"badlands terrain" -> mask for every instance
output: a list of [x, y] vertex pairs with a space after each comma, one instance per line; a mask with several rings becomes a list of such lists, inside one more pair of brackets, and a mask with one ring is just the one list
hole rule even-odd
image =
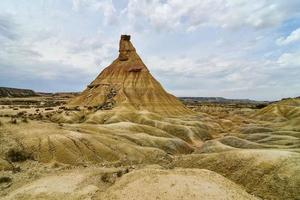
[[169, 199], [179, 200], [204, 199], [300, 199], [300, 98], [290, 98], [275, 102], [258, 102], [245, 100], [225, 101], [221, 99], [202, 99], [184, 98], [180, 100], [166, 92], [139, 57], [130, 41], [130, 36], [123, 35], [120, 41], [119, 57], [109, 66], [102, 71], [99, 75], [82, 93], [48, 94], [44, 93], [14, 97], [10, 94], [0, 99], [0, 199], [11, 200], [20, 199], [109, 199], [113, 200], [132, 199], [136, 200]]

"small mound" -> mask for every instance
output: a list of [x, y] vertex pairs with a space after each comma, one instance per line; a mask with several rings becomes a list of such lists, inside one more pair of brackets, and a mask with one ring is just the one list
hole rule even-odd
[[194, 169], [195, 170], [179, 169], [170, 170], [152, 169], [144, 169], [135, 171], [123, 176], [122, 179], [117, 182], [97, 199], [116, 200], [127, 200], [128, 198], [132, 200], [138, 200], [142, 199], [146, 200], [161, 199], [186, 200], [194, 200], [199, 199], [216, 200], [221, 198], [230, 200], [237, 199], [243, 200], [244, 199], [256, 199], [254, 196], [250, 195], [239, 186], [220, 175], [211, 171]]
[[241, 150], [238, 149], [234, 150], [218, 153], [188, 155], [179, 157], [177, 161], [175, 161], [175, 167], [196, 168], [212, 170], [245, 187], [247, 192], [248, 192], [264, 199], [297, 199], [300, 195], [300, 154], [297, 153], [279, 150]]

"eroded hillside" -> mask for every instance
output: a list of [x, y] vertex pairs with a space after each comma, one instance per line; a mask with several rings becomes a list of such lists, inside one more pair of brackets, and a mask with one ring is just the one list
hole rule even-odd
[[[61, 198], [70, 199], [83, 199], [87, 197], [94, 199], [124, 199], [129, 195], [136, 194], [133, 199], [137, 199], [159, 185], [166, 185], [158, 191], [150, 195], [149, 199], [160, 197], [167, 199], [171, 194], [176, 199], [193, 199], [205, 194], [211, 199], [218, 199], [219, 195], [227, 195], [231, 199], [295, 199], [299, 198], [300, 170], [300, 139], [298, 110], [299, 106], [299, 99], [292, 99], [287, 101], [279, 102], [260, 109], [215, 107], [211, 106], [193, 115], [178, 117], [162, 117], [155, 113], [123, 109], [115, 110], [98, 111], [77, 108], [72, 110], [64, 107], [53, 107], [35, 108], [35, 104], [29, 108], [20, 108], [17, 104], [13, 107], [5, 106], [0, 110], [1, 120], [0, 132], [1, 153], [1, 195], [7, 199], [25, 199], [40, 198], [57, 199]], [[138, 187], [132, 183], [136, 181], [140, 185], [144, 185], [144, 192], [137, 194]], [[190, 177], [199, 176], [198, 182]], [[62, 185], [65, 189], [58, 187], [56, 183]], [[207, 185], [215, 189], [207, 190]], [[191, 185], [197, 185], [197, 189]]]

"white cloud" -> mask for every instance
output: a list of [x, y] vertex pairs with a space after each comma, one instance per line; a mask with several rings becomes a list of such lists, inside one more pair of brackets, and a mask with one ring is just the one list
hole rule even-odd
[[15, 21], [12, 19], [10, 15], [6, 14], [0, 14], [0, 39], [2, 38], [12, 40], [14, 40], [18, 38], [18, 34], [17, 33]]
[[256, 28], [263, 28], [276, 26], [300, 13], [300, 9], [296, 9], [300, 7], [300, 2], [296, 0], [291, 0], [287, 6], [285, 0], [241, 0], [237, 1], [227, 0], [203, 0], [199, 1], [191, 0], [170, 0], [166, 1], [154, 0], [129, 0], [129, 1], [126, 11], [130, 19], [134, 20], [143, 17], [145, 22], [149, 22], [153, 26], [158, 29], [174, 29], [180, 25], [187, 26], [187, 31], [192, 31], [203, 25], [209, 25], [223, 27], [233, 27], [248, 26]]
[[18, 36], [16, 39], [9, 37], [0, 38], [0, 42], [1, 46], [0, 51], [0, 64], [1, 78], [6, 74], [15, 75], [20, 74], [20, 77], [43, 78], [43, 80], [54, 80], [62, 76], [68, 77], [72, 71], [78, 75], [86, 76], [99, 73], [99, 65], [103, 67], [111, 62], [113, 54], [111, 50], [115, 50], [112, 46], [112, 41], [105, 36], [99, 33], [89, 37], [78, 37], [78, 39], [70, 38], [65, 38], [50, 29], [44, 30], [40, 27], [36, 29], [30, 29], [25, 26], [17, 25], [17, 23], [12, 23], [16, 19], [10, 18], [12, 22], [0, 19], [0, 27], [2, 22], [6, 24], [14, 24], [14, 26], [4, 26], [6, 35], [11, 32]]
[[[175, 58], [171, 57], [167, 58], [152, 57], [145, 60], [147, 65], [158, 78], [164, 81], [164, 85], [169, 89], [179, 95], [184, 96], [192, 95], [193, 96], [220, 96], [246, 98], [253, 98], [251, 95], [264, 99], [269, 95], [269, 99], [282, 98], [281, 94], [271, 93], [276, 87], [280, 91], [286, 91], [282, 89], [288, 86], [295, 88], [300, 84], [297, 78], [300, 74], [299, 62], [300, 54], [285, 54], [276, 59], [272, 60], [266, 59], [258, 59], [226, 58], [226, 55], [214, 57], [210, 57], [200, 60], [189, 58]], [[295, 91], [289, 89], [289, 93], [295, 94]], [[289, 70], [285, 70], [288, 66]], [[281, 76], [284, 72], [285, 76]]]
[[73, 10], [78, 11], [85, 8], [89, 9], [93, 11], [96, 11], [104, 15], [104, 24], [107, 25], [113, 24], [117, 24], [118, 20], [118, 13], [117, 13], [112, 1], [113, 0], [73, 0]]
[[221, 58], [207, 58], [199, 60], [200, 59], [196, 59], [185, 57], [174, 58], [172, 57], [164, 58], [153, 56], [145, 59], [146, 64], [154, 71], [165, 74], [170, 75], [185, 76], [202, 77], [206, 77], [221, 73], [226, 73], [226, 71], [230, 71], [235, 69], [239, 65], [239, 61], [233, 60], [228, 60]]
[[[269, 72], [271, 67], [274, 63], [267, 60], [262, 60], [258, 61], [252, 60], [232, 59], [224, 57], [214, 58], [216, 57], [210, 57], [200, 60], [189, 58], [173, 58], [171, 57], [167, 59], [156, 57], [151, 57], [147, 59], [146, 58], [145, 62], [150, 68], [152, 72], [160, 76], [168, 77], [167, 80], [171, 81], [174, 79], [170, 77], [184, 77], [189, 78], [192, 83], [193, 79], [204, 83], [204, 85], [208, 86], [208, 82], [218, 85], [217, 83], [224, 83], [224, 88], [228, 83], [235, 85], [235, 87], [253, 87], [257, 86], [266, 81], [269, 77]], [[189, 82], [189, 81], [176, 84], [181, 87]]]
[[295, 52], [297, 53], [285, 53], [281, 55], [278, 59], [277, 63], [281, 66], [288, 67], [298, 67], [296, 68], [300, 69], [300, 52]]
[[300, 28], [299, 28], [295, 30], [289, 35], [285, 38], [286, 37], [282, 37], [278, 39], [277, 39], [276, 43], [279, 45], [286, 45], [296, 42], [300, 41]]

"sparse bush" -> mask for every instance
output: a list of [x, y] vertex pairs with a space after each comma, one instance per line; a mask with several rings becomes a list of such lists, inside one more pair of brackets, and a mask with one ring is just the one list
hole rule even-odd
[[18, 167], [14, 167], [12, 171], [14, 172], [12, 173], [16, 173], [21, 172], [21, 170], [20, 166], [16, 166]]
[[38, 121], [39, 120], [42, 120], [43, 118], [43, 116], [40, 112], [37, 116]]
[[101, 180], [105, 183], [109, 183], [110, 182], [110, 178], [109, 174], [106, 173], [101, 176]]
[[50, 108], [45, 108], [45, 111], [54, 110], [54, 108], [52, 108], [48, 107]]
[[80, 115], [79, 122], [81, 122], [81, 123], [85, 121], [85, 119], [86, 119], [84, 115], [82, 115], [81, 117]]
[[105, 183], [113, 183], [117, 180], [115, 179], [122, 177], [124, 174], [129, 173], [129, 169], [128, 168], [124, 170], [118, 170], [117, 172], [111, 173], [105, 173], [101, 176], [101, 180]]
[[13, 110], [19, 110], [19, 108], [15, 107], [14, 106]]
[[52, 165], [53, 168], [57, 168], [60, 167], [60, 164], [56, 162]]
[[76, 106], [74, 110], [76, 111], [80, 111], [81, 110], [79, 106]]
[[0, 119], [0, 126], [3, 126], [3, 123]]
[[123, 176], [125, 174], [129, 173], [130, 172], [129, 168], [124, 169], [120, 170], [113, 174], [117, 176], [115, 177], [119, 177], [119, 178]]
[[28, 121], [27, 117], [23, 117], [22, 120], [23, 121], [21, 122], [28, 123]]
[[21, 111], [23, 112], [19, 112], [17, 113], [17, 117], [25, 116], [24, 115], [28, 112], [25, 111]]
[[11, 118], [10, 123], [13, 124], [17, 124], [17, 119], [15, 118]]
[[13, 180], [9, 177], [3, 176], [5, 177], [0, 177], [0, 184], [5, 183], [9, 183]]
[[122, 170], [121, 170], [116, 173], [118, 178], [119, 177], [123, 176], [123, 174], [124, 174]]
[[6, 160], [10, 161], [11, 162], [22, 162], [29, 159], [32, 159], [32, 155], [22, 150], [10, 149], [6, 154]]

